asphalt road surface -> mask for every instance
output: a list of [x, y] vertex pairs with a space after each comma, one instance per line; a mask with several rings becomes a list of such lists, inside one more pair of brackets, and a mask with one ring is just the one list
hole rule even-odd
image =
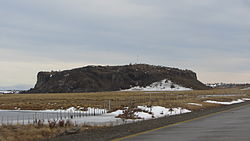
[[204, 118], [194, 120], [187, 122], [174, 125], [174, 126], [162, 128], [161, 129], [137, 135], [131, 135], [133, 136], [123, 138], [122, 141], [250, 141], [250, 105], [246, 105], [236, 109], [232, 109], [232, 110], [217, 114]]

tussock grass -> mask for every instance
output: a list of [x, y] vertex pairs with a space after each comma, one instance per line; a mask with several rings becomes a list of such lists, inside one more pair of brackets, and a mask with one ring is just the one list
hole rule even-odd
[[[4, 126], [0, 126], [0, 141], [33, 141], [37, 140], [48, 139], [59, 135], [64, 133], [67, 130], [69, 130], [73, 128], [74, 127], [61, 127], [51, 128], [47, 125], [40, 126], [34, 125], [2, 125]], [[92, 127], [82, 127], [81, 130], [82, 131], [90, 129]]]

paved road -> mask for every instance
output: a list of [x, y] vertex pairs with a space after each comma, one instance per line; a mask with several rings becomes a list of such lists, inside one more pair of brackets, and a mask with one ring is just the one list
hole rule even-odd
[[250, 105], [246, 105], [237, 109], [214, 115], [210, 117], [200, 119], [180, 124], [150, 132], [140, 135], [129, 138], [124, 139], [121, 141], [250, 141]]

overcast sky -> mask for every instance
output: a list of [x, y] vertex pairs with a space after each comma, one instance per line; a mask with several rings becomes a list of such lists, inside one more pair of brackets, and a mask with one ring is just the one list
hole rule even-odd
[[48, 71], [70, 69], [92, 64], [111, 65], [120, 65], [132, 63], [144, 63], [189, 69], [195, 71], [202, 82], [234, 82], [239, 83], [250, 82], [250, 0], [0, 0], [0, 86], [5, 86], [26, 85], [32, 87], [36, 81], [36, 75], [39, 71], [44, 70]]

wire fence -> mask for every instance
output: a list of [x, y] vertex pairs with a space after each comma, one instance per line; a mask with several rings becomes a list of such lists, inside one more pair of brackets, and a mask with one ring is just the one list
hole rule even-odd
[[[14, 125], [19, 124], [23, 125], [28, 124], [38, 124], [39, 122], [48, 123], [51, 121], [69, 120], [74, 121], [74, 124], [80, 124], [104, 126], [113, 125], [117, 125], [126, 123], [131, 122], [135, 122], [133, 121], [118, 119], [108, 121], [98, 122], [93, 121], [89, 122], [89, 120], [84, 121], [87, 117], [91, 117], [100, 116], [109, 112], [126, 107], [134, 107], [144, 105], [144, 106], [161, 105], [171, 108], [172, 107], [176, 107], [178, 105], [187, 103], [187, 101], [195, 99], [201, 99], [205, 96], [212, 96], [208, 95], [189, 94], [161, 93], [157, 92], [153, 93], [152, 92], [148, 93], [147, 92], [142, 95], [140, 94], [136, 95], [136, 94], [120, 98], [122, 97], [115, 96], [111, 99], [100, 100], [96, 100], [88, 99], [87, 102], [82, 102], [88, 105], [84, 107], [96, 106], [100, 108], [82, 109], [84, 110], [65, 111], [61, 110], [48, 112], [42, 112], [10, 110], [0, 110], [0, 125]], [[227, 96], [238, 96], [238, 94], [233, 95], [224, 95]], [[220, 95], [211, 95], [214, 96], [222, 96]]]
[[77, 118], [81, 118], [93, 116], [99, 116], [105, 114], [107, 111], [103, 109], [97, 109], [93, 108], [92, 110], [84, 111], [77, 110], [75, 111], [64, 111], [46, 112], [42, 112], [22, 111], [12, 111], [10, 110], [0, 111], [0, 125], [16, 125], [21, 124], [19, 125], [32, 124], [36, 124], [39, 122], [48, 123], [49, 121], [72, 120], [76, 119]]
[[[141, 105], [149, 106], [162, 100], [169, 100], [173, 101], [181, 99], [186, 99], [188, 98], [183, 95], [176, 95], [157, 93], [153, 94], [149, 93], [148, 94], [141, 96], [143, 95], [137, 95], [129, 96], [123, 99], [119, 98], [120, 97], [115, 97], [112, 99], [105, 100], [96, 102], [96, 101], [89, 100], [85, 103], [92, 105], [92, 101], [94, 103], [99, 103], [99, 108], [93, 108], [91, 110], [83, 111], [79, 110], [69, 111], [58, 110], [60, 111], [44, 112], [24, 111], [12, 110], [0, 111], [0, 125], [12, 125], [19, 124], [23, 125], [28, 124], [36, 124], [39, 122], [47, 123], [50, 121], [71, 120], [75, 122], [76, 125], [77, 121], [79, 123], [77, 119], [81, 118], [84, 119], [85, 117], [98, 116], [102, 115], [107, 113], [107, 111], [113, 111], [118, 109], [122, 107], [132, 107], [136, 106]], [[128, 122], [130, 121], [125, 121], [121, 119], [117, 120], [108, 121], [102, 122], [81, 122], [81, 124], [92, 125], [116, 125], [123, 124]], [[100, 108], [104, 108], [102, 109], [98, 109]], [[131, 121], [129, 122], [133, 122], [135, 121]]]

